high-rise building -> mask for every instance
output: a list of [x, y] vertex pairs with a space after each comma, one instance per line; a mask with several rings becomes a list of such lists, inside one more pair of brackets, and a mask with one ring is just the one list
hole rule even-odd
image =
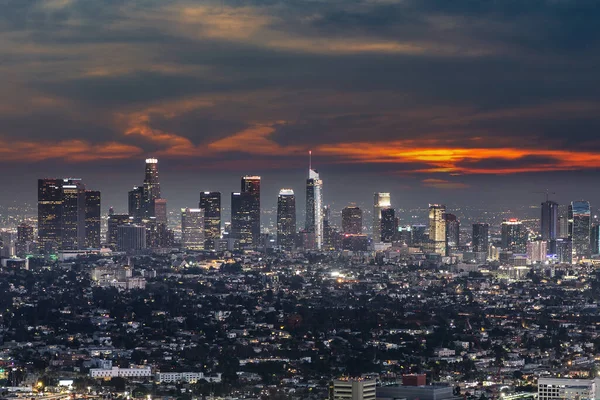
[[446, 225], [444, 217], [446, 209], [444, 205], [434, 204], [429, 204], [429, 240], [432, 252], [442, 255], [446, 255]]
[[558, 203], [548, 200], [541, 204], [541, 220], [540, 224], [541, 228], [541, 236], [544, 241], [554, 240], [557, 238], [558, 228]]
[[376, 192], [374, 194], [373, 217], [372, 234], [374, 242], [382, 242], [382, 226], [381, 222], [382, 218], [382, 210], [391, 207], [391, 200], [390, 193]]
[[97, 249], [101, 247], [101, 195], [99, 191], [87, 190], [85, 192], [85, 248], [93, 248]]
[[62, 187], [63, 191], [62, 231], [62, 243], [61, 248], [64, 250], [76, 250], [85, 247], [85, 187], [80, 179], [64, 179]]
[[141, 186], [135, 186], [128, 194], [128, 211], [129, 215], [133, 217], [137, 221], [142, 219], [144, 215], [143, 216], [144, 188]]
[[231, 195], [231, 217], [230, 234], [231, 238], [238, 240], [241, 247], [247, 247], [252, 245], [252, 225], [250, 213], [250, 204], [252, 200], [248, 193], [234, 192]]
[[359, 207], [355, 206], [346, 206], [342, 211], [342, 232], [345, 234], [353, 234], [357, 235], [362, 233], [362, 211]]
[[569, 238], [569, 205], [561, 204], [557, 208], [557, 238]]
[[595, 223], [592, 227], [591, 232], [591, 241], [590, 239], [591, 253], [592, 255], [596, 255], [600, 254], [600, 225]]
[[479, 252], [487, 254], [489, 249], [489, 225], [486, 223], [474, 223], [472, 229], [472, 244], [473, 252]]
[[156, 219], [157, 223], [161, 224], [168, 225], [167, 200], [162, 198], [156, 198], [158, 199], [154, 199], [154, 215], [153, 215]]
[[75, 250], [86, 247], [86, 192], [85, 187], [81, 179], [69, 178], [65, 179], [39, 179], [38, 184], [38, 234], [40, 245], [46, 251], [61, 250]]
[[200, 197], [199, 208], [204, 210], [204, 219], [205, 249], [215, 249], [215, 241], [221, 237], [221, 192], [206, 192], [201, 192]]
[[182, 238], [181, 243], [183, 248], [187, 250], [203, 250], [205, 238], [204, 235], [204, 210], [197, 208], [182, 208], [181, 211]]
[[501, 246], [504, 250], [519, 254], [526, 254], [527, 234], [526, 229], [523, 227], [522, 222], [516, 219], [510, 219], [508, 220], [503, 220], [501, 231]]
[[243, 193], [244, 214], [248, 219], [248, 223], [251, 235], [250, 242], [245, 244], [255, 247], [258, 246], [260, 238], [261, 222], [261, 209], [260, 194], [261, 180], [260, 176], [245, 176], [241, 178], [241, 193]]
[[113, 214], [109, 215], [107, 223], [107, 234], [106, 241], [108, 246], [113, 249], [117, 249], [118, 243], [118, 227], [122, 225], [129, 225], [134, 222], [134, 218], [127, 214]]
[[459, 247], [460, 243], [460, 222], [455, 215], [447, 212], [444, 216], [446, 228], [446, 252], [448, 256], [454, 250]]
[[427, 230], [427, 225], [417, 224], [419, 225], [412, 225], [410, 230], [411, 240], [411, 246], [421, 246], [425, 245], [428, 241]]
[[345, 378], [343, 379], [337, 379], [333, 381], [333, 400], [376, 400], [376, 379], [358, 379]]
[[281, 189], [278, 196], [277, 219], [277, 243], [281, 248], [289, 249], [294, 246], [296, 231], [296, 209], [295, 196], [293, 190], [289, 189]]
[[145, 178], [143, 184], [143, 196], [142, 209], [144, 217], [155, 216], [154, 201], [161, 198], [161, 194], [158, 169], [158, 161], [155, 157], [146, 159], [145, 172]]
[[117, 236], [118, 240], [117, 247], [118, 251], [134, 254], [142, 252], [147, 248], [146, 235], [146, 227], [142, 225], [129, 224], [127, 225], [119, 225], [117, 228]]
[[306, 219], [305, 228], [306, 232], [314, 237], [314, 245], [316, 249], [321, 249], [323, 245], [323, 195], [322, 193], [323, 183], [318, 172], [309, 165], [309, 174], [306, 183]]
[[573, 255], [572, 248], [572, 243], [570, 238], [558, 238], [555, 243], [556, 253], [556, 257], [559, 263], [571, 263], [573, 259], [572, 256]]
[[380, 241], [386, 243], [392, 243], [396, 235], [397, 229], [397, 220], [395, 216], [395, 210], [389, 206], [385, 208], [381, 209], [380, 228]]
[[591, 211], [589, 201], [574, 201], [570, 203], [569, 212], [569, 230], [572, 246], [572, 262], [577, 262], [577, 261], [591, 256], [590, 247], [591, 225]]
[[24, 243], [28, 242], [32, 242], [35, 240], [34, 233], [34, 227], [26, 223], [21, 223], [17, 228], [17, 241], [20, 242]]

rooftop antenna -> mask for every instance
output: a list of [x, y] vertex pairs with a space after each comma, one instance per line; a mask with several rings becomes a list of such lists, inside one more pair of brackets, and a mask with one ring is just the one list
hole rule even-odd
[[313, 169], [312, 168], [312, 150], [309, 150], [309, 170]]

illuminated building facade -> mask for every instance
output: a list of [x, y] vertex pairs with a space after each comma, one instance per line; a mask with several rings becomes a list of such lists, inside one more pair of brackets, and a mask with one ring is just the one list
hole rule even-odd
[[342, 211], [342, 232], [345, 234], [355, 235], [362, 234], [362, 211], [359, 207], [355, 206], [346, 206]]
[[501, 246], [504, 250], [519, 254], [526, 254], [527, 237], [527, 233], [522, 224], [522, 222], [516, 219], [511, 219], [502, 221], [501, 234]]
[[321, 249], [323, 245], [323, 195], [322, 191], [323, 187], [323, 182], [320, 178], [319, 172], [309, 167], [309, 175], [306, 184], [306, 219], [305, 228], [306, 232], [314, 237], [314, 247], [317, 249]]
[[472, 246], [473, 252], [485, 253], [487, 254], [489, 250], [489, 224], [485, 223], [475, 223], [472, 227]]
[[389, 206], [385, 208], [381, 209], [380, 228], [380, 242], [388, 243], [392, 243], [396, 236], [397, 228], [397, 220], [395, 216], [395, 210]]
[[203, 250], [205, 238], [204, 235], [204, 210], [197, 208], [183, 208], [181, 211], [181, 218], [182, 236], [181, 243], [183, 249], [190, 250]]
[[101, 247], [101, 194], [99, 191], [87, 190], [85, 192], [85, 247], [97, 249]]
[[221, 237], [221, 192], [211, 192], [207, 191], [200, 193], [200, 197], [199, 208], [204, 210], [204, 219], [205, 249], [215, 249], [215, 241]]
[[441, 255], [446, 255], [446, 222], [444, 216], [446, 209], [445, 205], [433, 204], [429, 204], [429, 240], [432, 252]]
[[296, 233], [296, 205], [294, 192], [290, 189], [281, 189], [278, 196], [277, 215], [277, 245], [285, 249], [291, 249], [294, 245]]
[[569, 236], [571, 240], [572, 248], [572, 262], [577, 262], [577, 261], [591, 256], [590, 246], [591, 228], [591, 212], [590, 203], [587, 201], [574, 201], [570, 203], [569, 212]]
[[118, 227], [122, 225], [128, 225], [134, 223], [134, 218], [127, 214], [113, 214], [109, 215], [107, 223], [107, 234], [106, 241], [108, 246], [112, 249], [117, 249], [118, 241]]
[[460, 243], [460, 222], [456, 216], [456, 215], [447, 212], [444, 216], [446, 228], [446, 254], [450, 255], [451, 252], [459, 247]]
[[391, 207], [391, 198], [390, 193], [374, 192], [373, 218], [372, 233], [374, 243], [375, 242], [382, 242], [382, 210], [386, 209]]

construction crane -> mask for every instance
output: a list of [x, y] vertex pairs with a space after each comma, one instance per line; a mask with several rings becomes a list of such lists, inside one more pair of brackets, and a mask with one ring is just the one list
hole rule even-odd
[[547, 189], [544, 191], [540, 191], [534, 192], [532, 193], [541, 194], [545, 194], [545, 201], [548, 202], [549, 200], [549, 195], [551, 194], [553, 195], [557, 193], [553, 192], [549, 192], [549, 190]]

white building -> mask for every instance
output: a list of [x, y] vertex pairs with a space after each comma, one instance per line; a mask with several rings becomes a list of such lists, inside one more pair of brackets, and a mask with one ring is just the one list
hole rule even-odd
[[90, 368], [89, 375], [91, 378], [108, 379], [116, 377], [127, 378], [147, 378], [152, 376], [152, 372], [150, 367], [130, 368], [125, 368], [113, 367], [109, 369], [101, 368]]
[[376, 383], [375, 379], [338, 379], [333, 381], [333, 400], [376, 400]]
[[556, 399], [573, 400], [578, 400], [595, 399], [596, 395], [596, 385], [594, 380], [586, 379], [551, 378], [550, 378], [538, 378], [538, 400], [552, 400]]
[[158, 383], [173, 383], [182, 382], [194, 384], [203, 379], [209, 382], [213, 382], [217, 383], [221, 381], [221, 375], [220, 373], [215, 376], [206, 376], [201, 372], [165, 372], [161, 373], [157, 373], [155, 376], [155, 381]]

